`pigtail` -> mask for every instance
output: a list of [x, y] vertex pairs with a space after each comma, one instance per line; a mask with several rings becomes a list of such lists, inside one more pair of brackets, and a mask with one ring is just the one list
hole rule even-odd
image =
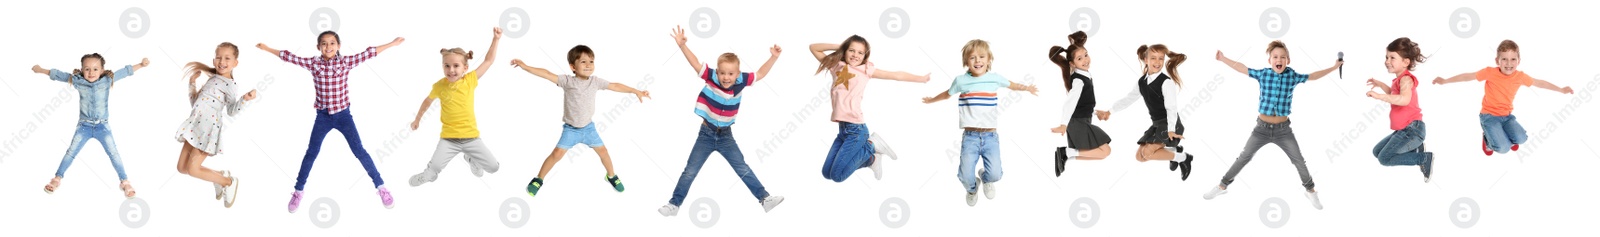
[[1186, 60], [1186, 55], [1184, 54], [1168, 51], [1167, 55], [1169, 59], [1166, 65], [1166, 68], [1169, 75], [1174, 81], [1178, 85], [1181, 87], [1183, 84], [1177, 70], [1178, 66]]

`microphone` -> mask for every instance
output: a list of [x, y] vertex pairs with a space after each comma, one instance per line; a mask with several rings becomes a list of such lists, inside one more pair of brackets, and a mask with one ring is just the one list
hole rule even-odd
[[[1342, 62], [1343, 60], [1344, 54], [1341, 50], [1341, 52], [1338, 52], [1338, 61]], [[1339, 69], [1339, 74], [1341, 80], [1342, 78], [1342, 64]]]

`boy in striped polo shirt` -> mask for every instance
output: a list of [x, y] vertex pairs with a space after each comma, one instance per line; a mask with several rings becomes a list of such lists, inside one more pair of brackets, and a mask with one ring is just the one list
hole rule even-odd
[[1290, 127], [1289, 115], [1294, 90], [1299, 84], [1318, 79], [1339, 68], [1343, 63], [1341, 58], [1331, 67], [1309, 74], [1301, 74], [1288, 67], [1290, 60], [1286, 45], [1280, 41], [1272, 41], [1267, 48], [1271, 68], [1249, 69], [1243, 64], [1225, 57], [1221, 51], [1217, 52], [1216, 59], [1226, 64], [1232, 69], [1256, 79], [1260, 88], [1258, 120], [1249, 139], [1240, 155], [1222, 179], [1220, 184], [1202, 196], [1207, 201], [1227, 192], [1227, 186], [1233, 182], [1236, 175], [1248, 164], [1259, 149], [1269, 143], [1278, 145], [1285, 153], [1296, 168], [1303, 185], [1307, 191], [1305, 195], [1316, 209], [1322, 209], [1314, 184], [1299, 148], [1297, 139]]
[[718, 57], [716, 69], [702, 64], [686, 45], [687, 38], [680, 27], [674, 30], [674, 39], [692, 68], [696, 70], [705, 85], [698, 97], [695, 111], [703, 120], [696, 140], [683, 172], [680, 176], [669, 203], [657, 210], [664, 216], [675, 216], [696, 176], [713, 151], [720, 153], [751, 192], [761, 203], [765, 211], [769, 211], [785, 199], [781, 196], [770, 195], [751, 170], [732, 135], [732, 126], [738, 112], [743, 90], [765, 76], [779, 57], [782, 49], [775, 45], [770, 48], [771, 55], [756, 73], [738, 71], [740, 64], [736, 55], [732, 53], [725, 53]]
[[[970, 40], [962, 49], [963, 65], [968, 68], [968, 72], [956, 77], [948, 90], [939, 92], [936, 96], [922, 98], [925, 103], [932, 103], [950, 98], [952, 96], [959, 96], [959, 124], [963, 129], [960, 161], [957, 174], [966, 192], [966, 201], [969, 206], [976, 206], [978, 185], [982, 183], [985, 196], [989, 199], [993, 199], [995, 195], [994, 182], [1001, 179], [1003, 172], [997, 135], [998, 117], [1000, 111], [998, 91], [1002, 88], [1020, 91], [1027, 91], [1037, 96], [1037, 88], [1032, 85], [1011, 82], [999, 74], [990, 72], [993, 57], [986, 40]], [[980, 158], [982, 158], [984, 169], [973, 173]]]

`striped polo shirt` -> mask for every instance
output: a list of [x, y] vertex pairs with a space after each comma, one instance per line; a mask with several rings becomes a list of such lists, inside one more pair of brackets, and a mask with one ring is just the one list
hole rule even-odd
[[706, 66], [701, 76], [706, 85], [698, 97], [695, 110], [696, 114], [703, 118], [706, 122], [718, 127], [726, 127], [732, 125], [738, 112], [743, 90], [753, 82], [754, 73], [748, 72], [741, 72], [733, 85], [725, 88], [720, 85], [715, 69]]

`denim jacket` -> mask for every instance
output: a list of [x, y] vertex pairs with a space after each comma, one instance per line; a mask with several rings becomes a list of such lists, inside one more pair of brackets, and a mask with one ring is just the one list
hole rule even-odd
[[128, 65], [111, 73], [114, 77], [103, 76], [94, 82], [90, 82], [81, 75], [75, 75], [69, 72], [52, 69], [48, 75], [51, 80], [70, 83], [78, 91], [80, 104], [79, 109], [80, 113], [79, 121], [96, 124], [107, 122], [108, 116], [108, 103], [109, 91], [113, 83], [133, 74], [134, 72], [132, 65]]

